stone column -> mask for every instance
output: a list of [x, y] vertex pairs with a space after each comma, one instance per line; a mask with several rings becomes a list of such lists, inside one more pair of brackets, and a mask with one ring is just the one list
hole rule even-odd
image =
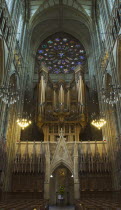
[[80, 197], [80, 186], [78, 174], [78, 146], [76, 142], [75, 141], [74, 150], [74, 197], [75, 199], [79, 199]]
[[46, 148], [46, 152], [45, 156], [46, 164], [45, 175], [44, 190], [44, 199], [49, 200], [50, 198], [49, 192], [50, 182], [50, 152], [49, 143], [47, 143]]
[[118, 122], [118, 117], [116, 113], [116, 107], [113, 107], [112, 111], [111, 128], [112, 126], [111, 131], [112, 129], [113, 133], [114, 138], [111, 146], [111, 154], [115, 154], [111, 156], [112, 162], [112, 168], [113, 168], [112, 172], [113, 182], [113, 186], [114, 190], [120, 190], [120, 175], [119, 171], [118, 164], [120, 165], [120, 158], [117, 158], [118, 155], [116, 154], [121, 152], [119, 150], [118, 152], [117, 146], [119, 139], [116, 138], [120, 135], [119, 123]]
[[14, 162], [15, 152], [15, 148], [16, 134], [17, 126], [18, 126], [16, 122], [16, 118], [17, 114], [16, 105], [14, 105], [10, 108], [9, 112], [9, 116], [8, 121], [6, 126], [7, 126], [5, 133], [6, 131], [6, 139], [7, 137], [6, 146], [6, 156], [5, 160], [6, 159], [5, 163], [4, 176], [2, 177], [3, 183], [3, 191], [8, 192], [12, 191], [11, 190], [12, 176], [12, 171]]
[[80, 199], [80, 188], [79, 179], [75, 179], [74, 177], [74, 199], [76, 200]]

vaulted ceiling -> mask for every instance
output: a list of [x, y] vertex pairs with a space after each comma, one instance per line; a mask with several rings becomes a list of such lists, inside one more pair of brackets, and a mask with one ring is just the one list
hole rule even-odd
[[84, 46], [87, 52], [89, 50], [91, 42], [91, 35], [90, 37], [91, 32], [92, 18], [91, 19], [92, 7], [92, 0], [30, 0], [30, 26], [31, 34], [30, 32], [31, 40], [31, 45], [32, 49], [36, 52], [37, 49], [41, 42], [45, 39], [50, 35], [55, 33], [61, 31], [68, 33], [72, 35], [80, 41]]
[[30, 10], [31, 17], [36, 13], [39, 8], [39, 11], [41, 11], [45, 9], [46, 8], [51, 7], [56, 5], [64, 3], [62, 4], [66, 5], [71, 6], [80, 11], [83, 9], [84, 9], [87, 14], [87, 15], [91, 16], [92, 4], [92, 0], [31, 0], [30, 3], [31, 12]]

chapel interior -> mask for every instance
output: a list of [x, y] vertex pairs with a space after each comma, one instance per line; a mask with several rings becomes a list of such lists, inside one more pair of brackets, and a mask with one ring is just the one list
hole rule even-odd
[[113, 209], [117, 210], [121, 209], [121, 95], [121, 0], [0, 0], [0, 210], [59, 210], [63, 209], [78, 210], [88, 210], [86, 209], [98, 210], [102, 209], [109, 210]]

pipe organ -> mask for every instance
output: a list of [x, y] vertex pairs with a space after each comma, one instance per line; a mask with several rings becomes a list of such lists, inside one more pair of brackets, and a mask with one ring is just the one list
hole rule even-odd
[[[81, 130], [86, 124], [85, 112], [84, 107], [85, 106], [84, 83], [83, 79], [81, 75], [78, 76], [78, 80], [77, 81], [72, 78], [70, 80], [66, 81], [61, 74], [61, 79], [55, 82], [55, 81], [50, 78], [45, 74], [40, 76], [40, 81], [38, 87], [39, 94], [38, 101], [38, 125], [42, 127], [44, 135], [45, 136], [44, 140], [56, 141], [59, 131], [62, 127], [65, 132], [67, 126], [68, 124], [69, 130], [68, 135], [66, 132], [65, 135], [67, 139], [72, 141], [79, 140], [79, 135]], [[73, 133], [71, 132], [72, 124], [75, 129]], [[53, 130], [54, 131], [50, 133], [49, 127], [53, 127]], [[58, 131], [54, 127], [58, 127]], [[56, 130], [57, 132], [54, 132]], [[69, 137], [72, 136], [74, 137]]]
[[45, 98], [46, 87], [46, 83], [42, 74], [39, 85], [39, 96], [38, 101], [39, 99], [40, 111], [39, 109], [41, 115], [42, 113], [43, 115], [44, 110]]
[[78, 80], [76, 84], [77, 86], [78, 100], [79, 105], [80, 103], [80, 107], [79, 108], [81, 112], [82, 110], [82, 114], [84, 112], [83, 105], [85, 104], [84, 93], [84, 83], [81, 75], [80, 75]]
[[61, 106], [63, 105], [65, 101], [64, 100], [65, 97], [64, 96], [65, 94], [63, 86], [61, 85], [59, 89], [59, 102]]

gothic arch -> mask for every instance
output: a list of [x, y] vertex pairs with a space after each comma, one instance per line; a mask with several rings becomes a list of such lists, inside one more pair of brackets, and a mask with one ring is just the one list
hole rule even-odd
[[10, 74], [8, 83], [11, 85], [15, 85], [13, 86], [17, 89], [20, 89], [20, 81], [18, 73], [15, 71]]
[[103, 77], [103, 87], [107, 89], [108, 88], [110, 87], [108, 86], [112, 84], [112, 76], [108, 73], [106, 72]]
[[66, 161], [60, 160], [58, 161], [57, 161], [55, 165], [51, 168], [51, 174], [60, 166], [62, 165], [69, 169], [69, 170], [73, 175], [74, 171], [71, 165], [70, 164], [65, 162]]
[[1, 37], [0, 38], [0, 86], [2, 84], [4, 76], [4, 43]]
[[[58, 29], [59, 28], [53, 27], [54, 28], [50, 30], [46, 30], [45, 33], [41, 34], [43, 35], [40, 34], [40, 37], [37, 41], [36, 39], [36, 43], [35, 43], [33, 47], [32, 45], [34, 44], [31, 44], [31, 48], [34, 48], [34, 52], [36, 53], [37, 49], [41, 42], [45, 40], [45, 39], [51, 35], [53, 35], [53, 34], [61, 31]], [[73, 36], [80, 41], [83, 45], [87, 53], [89, 52], [89, 42], [85, 41], [85, 39], [83, 35], [81, 38], [76, 30], [74, 30], [67, 28], [63, 28], [63, 32], [67, 33]]]
[[[63, 8], [63, 21], [61, 27], [61, 29], [58, 24], [59, 18], [57, 15], [57, 9], [58, 9], [57, 5], [52, 7], [44, 9], [43, 11], [38, 10], [38, 11], [37, 15], [36, 13], [34, 14], [32, 22], [30, 24], [30, 34], [31, 32], [30, 41], [30, 45], [32, 49], [34, 49], [35, 52], [39, 44], [50, 35], [57, 32], [62, 31], [70, 34], [77, 38], [84, 46], [86, 50], [90, 48], [91, 46], [91, 28], [90, 30], [91, 23], [88, 16], [81, 11], [80, 13], [76, 8], [71, 7], [73, 6], [68, 6], [64, 5]], [[68, 14], [68, 19], [67, 16], [67, 12]], [[38, 35], [39, 33], [39, 37]], [[81, 33], [81, 37], [80, 35]]]
[[16, 74], [14, 72], [10, 77], [9, 84], [14, 85], [15, 85], [16, 88], [17, 85], [17, 81]]
[[[81, 4], [80, 7], [76, 6], [78, 7], [71, 6], [73, 5], [63, 4], [63, 8], [66, 8], [66, 10], [71, 10], [74, 16], [75, 13], [75, 16], [80, 20], [85, 22], [83, 23], [86, 23], [90, 28], [89, 24], [90, 25], [91, 20], [90, 18], [85, 11], [82, 6]], [[45, 16], [46, 11], [47, 13], [54, 9], [56, 11], [57, 8], [59, 8], [59, 4], [55, 4], [57, 5], [53, 5], [45, 7], [42, 8], [42, 5], [38, 8], [32, 17], [30, 21], [30, 25], [31, 27], [37, 25], [38, 19], [40, 22], [40, 19], [43, 19], [39, 17], [44, 14], [44, 18]]]
[[[73, 197], [74, 199], [74, 180], [72, 174], [73, 176], [73, 174], [69, 167], [68, 167], [64, 162], [60, 164], [56, 166], [56, 167], [51, 175], [54, 177], [52, 178], [50, 178], [49, 187], [50, 201], [49, 201], [51, 205], [57, 204], [58, 203], [57, 196], [58, 195], [60, 194], [60, 187], [63, 186], [64, 188], [65, 193], [64, 194], [64, 200], [66, 201], [65, 204], [67, 203], [67, 198], [69, 204], [73, 204], [74, 200]], [[51, 197], [51, 195], [53, 191], [53, 195]]]
[[108, 88], [110, 84], [111, 86], [112, 82], [112, 77], [108, 72], [106, 75], [106, 81], [105, 82], [106, 88]]

